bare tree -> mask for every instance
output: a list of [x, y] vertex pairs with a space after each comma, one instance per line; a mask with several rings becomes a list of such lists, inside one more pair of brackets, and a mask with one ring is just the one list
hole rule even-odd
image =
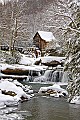
[[[2, 7], [1, 11], [2, 15], [1, 13], [2, 17], [0, 15], [1, 22], [1, 26], [0, 24], [1, 28], [1, 32], [2, 32], [4, 36], [3, 35], [2, 40], [4, 37], [4, 42], [7, 42], [8, 46], [9, 45], [9, 49], [12, 54], [13, 56], [13, 54], [15, 43], [18, 43], [18, 38], [20, 35], [18, 31], [20, 31], [21, 34], [23, 32], [19, 30], [22, 29], [20, 28], [25, 29], [21, 26], [23, 26], [23, 21], [21, 25], [20, 22], [21, 24], [21, 19], [20, 18], [22, 15], [23, 9], [22, 8], [25, 3], [24, 1], [21, 5], [20, 3], [19, 5], [18, 0], [17, 1], [15, 0], [11, 1], [9, 1], [5, 2], [4, 0], [4, 4], [1, 4], [1, 9]], [[2, 29], [3, 28], [5, 29]], [[24, 30], [23, 31], [24, 33]], [[8, 42], [9, 40], [9, 43]]]

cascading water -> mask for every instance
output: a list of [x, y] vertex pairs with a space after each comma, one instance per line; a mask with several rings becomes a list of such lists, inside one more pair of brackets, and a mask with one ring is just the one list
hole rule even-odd
[[51, 79], [52, 74], [52, 70], [46, 70], [44, 74], [44, 75], [41, 76], [34, 79], [34, 82], [44, 82], [52, 80]]
[[61, 82], [63, 74], [63, 71], [59, 71], [58, 70], [54, 71], [51, 78], [51, 82]]
[[52, 76], [53, 72], [52, 70], [49, 70], [45, 71], [44, 75], [47, 81], [51, 81]]
[[64, 83], [68, 83], [68, 79], [69, 81], [70, 79], [67, 72], [65, 71], [62, 77], [62, 82]]
[[68, 77], [67, 72], [63, 72], [63, 69], [58, 69], [58, 68], [55, 70], [46, 70], [43, 76], [38, 77], [34, 79], [34, 82], [48, 82], [46, 81], [55, 82], [68, 82]]

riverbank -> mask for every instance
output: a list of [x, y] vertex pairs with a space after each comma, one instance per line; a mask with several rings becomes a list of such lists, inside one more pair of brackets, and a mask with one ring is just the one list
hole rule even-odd
[[[25, 110], [27, 110], [29, 114], [26, 118], [25, 116], [25, 120], [79, 120], [80, 116], [79, 111], [80, 113], [80, 106], [78, 105], [73, 104], [69, 104], [67, 101], [67, 98], [65, 97], [60, 98], [56, 98], [48, 96], [40, 96], [36, 94], [36, 96], [35, 96], [29, 101], [21, 103], [20, 109], [24, 111]], [[31, 84], [33, 83], [29, 84], [31, 83], [28, 84], [32, 86], [32, 88], [34, 88], [39, 89], [41, 85], [42, 86], [45, 86], [45, 84]], [[47, 86], [49, 86], [48, 83]]]

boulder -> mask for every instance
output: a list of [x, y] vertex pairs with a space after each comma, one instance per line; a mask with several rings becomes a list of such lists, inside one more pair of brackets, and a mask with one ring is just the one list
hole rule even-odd
[[58, 65], [61, 65], [61, 63], [57, 61], [49, 61], [51, 62], [42, 63], [43, 65], [55, 67]]
[[28, 75], [29, 74], [29, 70], [25, 70], [17, 68], [13, 69], [9, 68], [4, 69], [6, 70], [2, 70], [0, 71], [4, 74], [13, 75]]

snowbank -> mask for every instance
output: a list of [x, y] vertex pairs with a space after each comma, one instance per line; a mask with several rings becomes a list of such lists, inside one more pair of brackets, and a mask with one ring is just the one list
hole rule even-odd
[[16, 100], [14, 97], [7, 95], [1, 94], [0, 92], [0, 106], [3, 102], [3, 107], [4, 109], [4, 105], [11, 106], [19, 105], [18, 104], [17, 98]]
[[34, 58], [26, 57], [26, 55], [22, 54], [20, 55], [22, 56], [21, 59], [19, 63], [21, 64], [28, 65], [32, 65], [34, 60]]
[[26, 94], [26, 92], [22, 89], [25, 89], [29, 91], [29, 88], [27, 86], [25, 87], [20, 83], [18, 81], [14, 81], [13, 83], [13, 81], [9, 81], [5, 79], [4, 81], [3, 78], [0, 82], [0, 91], [1, 89], [0, 94], [0, 103], [4, 103], [5, 105], [10, 106], [18, 105], [18, 102], [22, 100], [30, 100], [32, 96], [28, 94]]

